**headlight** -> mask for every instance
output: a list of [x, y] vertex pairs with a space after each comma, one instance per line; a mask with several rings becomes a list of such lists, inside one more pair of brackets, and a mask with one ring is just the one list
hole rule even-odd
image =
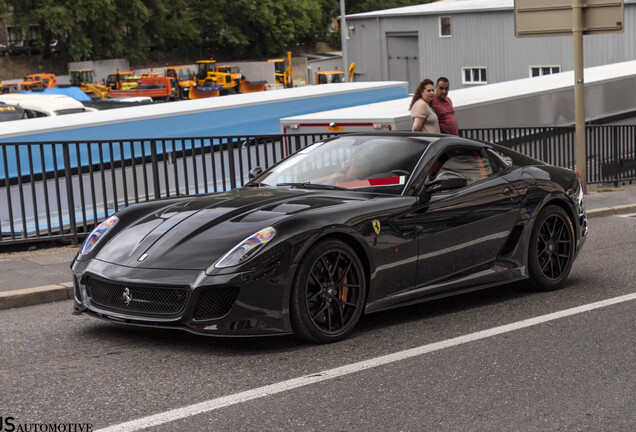
[[91, 233], [87, 238], [84, 243], [81, 250], [81, 254], [85, 255], [89, 254], [101, 239], [110, 229], [116, 225], [119, 219], [115, 216], [111, 216], [98, 225]]
[[274, 238], [276, 231], [273, 227], [268, 227], [252, 235], [237, 245], [222, 257], [215, 263], [214, 267], [219, 268], [224, 268], [238, 265], [248, 260], [264, 247], [266, 244]]

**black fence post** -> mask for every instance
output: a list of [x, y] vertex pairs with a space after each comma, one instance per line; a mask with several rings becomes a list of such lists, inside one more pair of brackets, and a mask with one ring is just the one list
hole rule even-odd
[[[62, 143], [63, 151], [63, 156], [66, 188], [67, 194], [67, 201], [69, 216], [71, 240], [73, 245], [78, 245], [78, 236], [76, 224], [73, 187], [72, 180], [72, 172], [70, 162], [70, 158], [69, 143]], [[63, 226], [60, 227], [63, 233]], [[44, 181], [46, 181], [45, 176], [44, 177]]]
[[545, 128], [543, 132], [542, 145], [542, 151], [543, 155], [541, 159], [542, 161], [547, 163], [552, 164], [554, 163], [549, 156], [550, 156], [549, 151], [548, 140], [547, 135], [545, 130]]
[[618, 140], [618, 130], [620, 126], [616, 126], [612, 128], [613, 134], [613, 138], [612, 136], [613, 142], [613, 152], [612, 159], [614, 163], [614, 186], [618, 186], [619, 182], [621, 162], [621, 157], [619, 149]]
[[151, 162], [152, 170], [153, 184], [155, 199], [160, 199], [161, 197], [160, 185], [159, 176], [158, 160], [157, 155], [157, 144], [156, 140], [152, 140], [150, 144], [151, 144]]
[[235, 171], [234, 148], [234, 140], [235, 139], [231, 138], [227, 140], [228, 160], [229, 169], [230, 175], [230, 185], [231, 189], [236, 188], [236, 175]]

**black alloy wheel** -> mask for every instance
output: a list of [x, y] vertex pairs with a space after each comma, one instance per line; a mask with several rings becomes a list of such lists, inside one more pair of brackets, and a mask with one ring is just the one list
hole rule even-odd
[[363, 312], [366, 289], [363, 267], [356, 253], [345, 243], [338, 240], [328, 240], [314, 246], [302, 260], [292, 288], [291, 311], [292, 325], [297, 336], [304, 340], [315, 343], [329, 343], [343, 339], [353, 330]]
[[562, 208], [552, 205], [542, 210], [536, 220], [530, 240], [529, 251], [529, 267], [530, 279], [534, 288], [538, 290], [551, 290], [559, 288], [568, 276], [573, 262], [575, 245], [575, 237], [572, 222]]

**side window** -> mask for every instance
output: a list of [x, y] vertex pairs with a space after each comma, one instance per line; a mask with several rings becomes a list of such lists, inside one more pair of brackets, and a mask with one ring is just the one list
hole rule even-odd
[[462, 148], [453, 148], [444, 152], [436, 161], [433, 165], [429, 173], [429, 181], [433, 181], [441, 172], [446, 171], [454, 172], [466, 178], [469, 184], [482, 180], [493, 175], [493, 168], [489, 160], [483, 157], [480, 149]]
[[502, 157], [496, 153], [489, 149], [486, 150], [488, 158], [490, 164], [492, 168], [493, 174], [497, 174], [502, 171], [506, 169], [508, 165], [506, 163]]

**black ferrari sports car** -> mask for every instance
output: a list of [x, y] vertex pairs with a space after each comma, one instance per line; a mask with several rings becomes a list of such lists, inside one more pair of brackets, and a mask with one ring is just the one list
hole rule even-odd
[[352, 331], [363, 314], [526, 279], [538, 290], [553, 290], [563, 285], [588, 231], [580, 179], [574, 171], [548, 165], [500, 146], [450, 136], [413, 133], [344, 135], [311, 144], [265, 171], [255, 168], [247, 185], [229, 192], [154, 201], [130, 206], [104, 221], [90, 233], [72, 264], [75, 292], [74, 311], [126, 324], [181, 329], [201, 334], [233, 336], [294, 333], [306, 341], [325, 343], [340, 340]]

